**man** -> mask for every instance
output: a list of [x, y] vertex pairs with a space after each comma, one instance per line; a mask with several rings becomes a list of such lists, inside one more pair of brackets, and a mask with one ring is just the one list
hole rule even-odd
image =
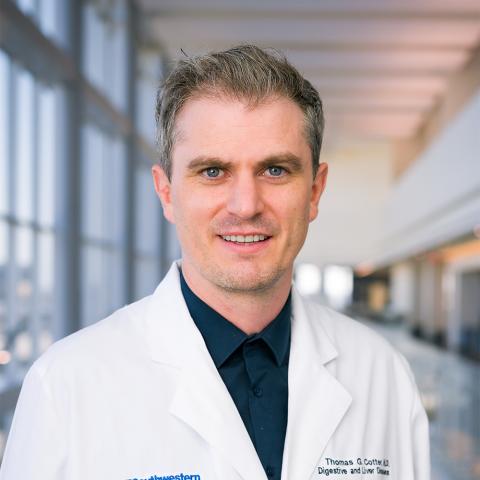
[[250, 45], [181, 61], [167, 78], [158, 96], [157, 117], [161, 162], [152, 168], [155, 187], [167, 219], [175, 224], [182, 249], [182, 262], [175, 263], [153, 295], [119, 311], [108, 318], [55, 344], [30, 370], [23, 387], [5, 456], [0, 479], [101, 479], [304, 480], [320, 478], [422, 480], [429, 478], [427, 421], [412, 376], [404, 360], [385, 341], [351, 319], [303, 300], [292, 287], [293, 262], [305, 239], [309, 222], [316, 218], [318, 202], [326, 184], [327, 166], [319, 161], [323, 124], [322, 104], [316, 90], [283, 58]]

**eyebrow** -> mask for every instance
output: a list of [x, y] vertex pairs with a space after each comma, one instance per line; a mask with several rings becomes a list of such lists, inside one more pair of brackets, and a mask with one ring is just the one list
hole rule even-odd
[[[289, 153], [281, 153], [272, 155], [261, 160], [257, 165], [260, 169], [263, 169], [273, 165], [288, 166], [292, 172], [297, 173], [303, 171], [304, 167], [302, 160], [296, 155]], [[187, 165], [187, 169], [191, 171], [195, 171], [199, 169], [211, 167], [213, 166], [225, 169], [231, 169], [233, 165], [233, 162], [223, 160], [217, 157], [198, 156], [191, 160]]]
[[231, 162], [227, 162], [217, 157], [213, 157], [197, 156], [187, 164], [187, 169], [192, 171], [213, 166], [220, 167], [226, 169], [230, 168], [233, 164]]
[[281, 154], [277, 154], [270, 156], [259, 162], [259, 166], [262, 168], [266, 168], [273, 165], [277, 165], [281, 166], [283, 165], [288, 166], [293, 173], [297, 173], [303, 171], [304, 167], [302, 160], [297, 156], [293, 154], [289, 153], [285, 153]]

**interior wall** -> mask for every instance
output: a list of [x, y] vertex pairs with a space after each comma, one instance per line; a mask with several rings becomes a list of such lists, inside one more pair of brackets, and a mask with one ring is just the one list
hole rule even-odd
[[366, 144], [340, 145], [330, 150], [321, 159], [329, 164], [329, 172], [326, 190], [321, 200], [318, 218], [311, 224], [306, 243], [299, 256], [298, 261], [320, 264], [338, 264], [354, 266], [378, 255], [378, 247], [382, 232], [383, 208], [388, 195], [392, 177], [392, 162], [390, 148], [384, 143], [372, 143]]
[[445, 274], [447, 288], [445, 292], [448, 299], [448, 307], [447, 312], [448, 318], [447, 343], [450, 348], [457, 350], [461, 349], [465, 327], [470, 328], [475, 325], [480, 331], [480, 256], [467, 257], [448, 263]]
[[390, 270], [390, 292], [391, 306], [394, 312], [408, 318], [412, 316], [414, 311], [415, 274], [414, 270], [414, 266], [412, 262], [403, 262], [393, 266]]
[[385, 214], [385, 229], [382, 245], [383, 254], [380, 263], [389, 263], [397, 259], [409, 257], [471, 232], [480, 219], [480, 163], [478, 157], [480, 146], [479, 126], [480, 122], [480, 90], [469, 104], [451, 123], [399, 180], [393, 188], [387, 203]]
[[480, 48], [478, 48], [472, 53], [469, 61], [462, 70], [455, 73], [450, 79], [448, 88], [446, 93], [440, 97], [434, 106], [428, 114], [421, 128], [419, 128], [415, 136], [397, 141], [394, 148], [395, 161], [394, 172], [396, 178], [403, 174], [417, 159], [428, 146], [452, 120], [469, 102], [471, 98], [480, 88]]

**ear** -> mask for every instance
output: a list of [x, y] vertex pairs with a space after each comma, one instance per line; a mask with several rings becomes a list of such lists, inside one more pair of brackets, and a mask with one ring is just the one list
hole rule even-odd
[[328, 172], [328, 164], [322, 161], [319, 165], [315, 178], [313, 182], [311, 194], [310, 203], [309, 222], [313, 221], [317, 216], [318, 212], [318, 206], [320, 198], [325, 188]]
[[160, 165], [156, 164], [152, 168], [152, 173], [154, 185], [156, 193], [160, 200], [162, 205], [164, 215], [167, 220], [172, 223], [175, 223], [174, 219], [172, 199], [171, 196], [171, 184], [169, 179], [163, 168]]

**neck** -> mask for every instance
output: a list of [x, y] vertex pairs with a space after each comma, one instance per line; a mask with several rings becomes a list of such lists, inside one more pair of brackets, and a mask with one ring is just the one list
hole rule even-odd
[[285, 275], [269, 289], [253, 292], [228, 291], [202, 279], [198, 278], [197, 272], [186, 264], [182, 264], [182, 273], [189, 287], [195, 294], [212, 308], [242, 331], [249, 335], [260, 332], [277, 317], [287, 300], [291, 286], [291, 272]]

